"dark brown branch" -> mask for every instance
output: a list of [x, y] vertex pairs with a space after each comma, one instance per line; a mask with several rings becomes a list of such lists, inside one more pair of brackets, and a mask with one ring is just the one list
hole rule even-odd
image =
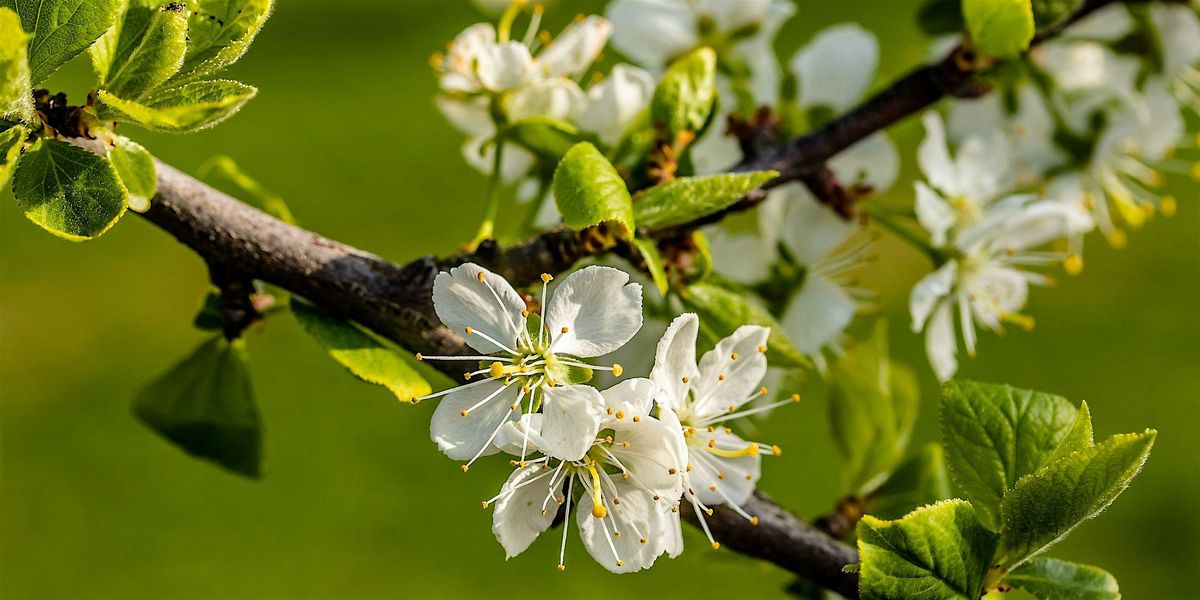
[[[488, 242], [472, 253], [439, 260], [427, 256], [400, 267], [362, 251], [284, 223], [215, 190], [169, 166], [159, 162], [159, 190], [144, 218], [171, 234], [209, 262], [237, 274], [239, 279], [253, 278], [275, 284], [356, 321], [414, 351], [442, 354], [458, 353], [465, 348], [461, 338], [441, 325], [433, 311], [430, 291], [434, 276], [443, 268], [471, 260], [490, 267], [520, 287], [532, 282], [543, 272], [560, 273], [586, 257], [628, 250], [601, 228], [576, 232], [559, 227], [505, 249]], [[947, 95], [973, 95], [987, 91], [972, 85], [977, 67], [962, 47], [942, 61], [915, 69], [853, 110], [818, 129], [739, 165], [738, 170], [778, 169], [783, 175], [747, 196], [729, 210], [745, 210], [764, 200], [767, 188], [800, 179], [822, 191], [826, 161], [853, 144], [928, 107]], [[768, 561], [851, 598], [857, 597], [857, 575], [843, 571], [843, 566], [857, 561], [856, 552], [778, 507], [765, 496], [757, 495], [744, 508], [761, 520], [756, 528], [729, 510], [717, 508], [709, 522], [718, 540], [729, 548]], [[1118, 0], [1088, 0], [1078, 13], [1035, 40], [1040, 43], [1083, 16]], [[691, 224], [682, 232], [723, 218], [728, 211]], [[680, 239], [680, 231], [649, 232], [665, 239]]]

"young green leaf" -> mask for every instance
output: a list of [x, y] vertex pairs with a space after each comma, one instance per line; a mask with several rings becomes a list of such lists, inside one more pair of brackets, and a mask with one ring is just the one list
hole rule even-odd
[[715, 108], [717, 98], [716, 81], [715, 77], [717, 60], [715, 51], [710, 48], [699, 48], [673, 63], [665, 72], [652, 97], [650, 108], [651, 123], [656, 126], [663, 126], [667, 135], [672, 138], [683, 132], [699, 133], [703, 130]]
[[160, 6], [158, 0], [132, 0], [121, 19], [89, 50], [94, 67], [100, 75], [100, 87], [115, 96], [136, 100], [146, 97], [174, 75], [181, 67], [187, 46], [188, 12], [182, 3], [171, 3]]
[[24, 30], [32, 35], [28, 47], [28, 57], [32, 85], [43, 81], [62, 65], [86, 49], [112, 25], [121, 5], [121, 0], [0, 0], [0, 6], [14, 10], [20, 18]]
[[1138, 434], [1122, 434], [1068, 456], [1020, 479], [1015, 486], [1004, 498], [1001, 508], [1002, 522], [1001, 563], [1007, 566], [1016, 565], [1063, 539], [1081, 522], [1093, 518], [1109, 506], [1139, 472], [1148, 456], [1156, 436], [1154, 429]]
[[99, 91], [98, 96], [102, 103], [102, 116], [109, 116], [130, 121], [151, 130], [170, 132], [191, 132], [210, 127], [232, 116], [257, 93], [256, 88], [235, 81], [225, 80], [201, 80], [158, 91], [141, 102], [121, 98], [104, 90]]
[[198, 179], [289, 224], [297, 224], [295, 217], [281, 197], [242, 171], [233, 159], [224, 155], [218, 155], [209, 159], [197, 169], [196, 175]]
[[1050, 464], [1064, 457], [1094, 445], [1093, 439], [1092, 422], [1089, 408], [1086, 402], [1082, 402], [1071, 426], [1053, 453], [1045, 460], [1045, 464]]
[[21, 147], [28, 132], [22, 125], [15, 125], [0, 132], [0, 186], [7, 184], [21, 156]]
[[596, 225], [603, 222], [615, 223], [624, 228], [626, 236], [634, 232], [634, 221], [631, 197], [624, 181], [614, 167], [592, 144], [584, 142], [571, 147], [555, 170], [552, 184], [556, 205], [566, 225], [577, 230]]
[[1001, 500], [1020, 478], [1046, 465], [1072, 428], [1078, 411], [1063, 397], [1008, 386], [962, 381], [951, 381], [944, 386], [941, 407], [941, 432], [950, 474], [965, 496], [974, 504], [985, 524], [998, 530]]
[[35, 118], [32, 101], [30, 74], [27, 55], [27, 45], [30, 36], [23, 31], [20, 19], [16, 13], [7, 8], [0, 8], [0, 118], [19, 120], [26, 123], [32, 123]]
[[665, 296], [669, 287], [668, 279], [665, 271], [655, 242], [652, 240], [640, 237], [635, 237], [632, 242], [634, 246], [638, 251], [649, 272], [654, 283], [661, 295]]
[[963, 14], [972, 45], [977, 54], [987, 57], [1002, 58], [1016, 58], [1028, 48], [1035, 32], [1034, 18], [1030, 0], [963, 0]]
[[867, 515], [857, 525], [858, 545], [861, 560], [859, 592], [864, 600], [903, 598], [944, 599], [978, 599], [997, 544], [997, 536], [980, 523], [971, 504], [961, 500], [947, 500], [914, 511], [900, 520], [883, 521]]
[[193, 10], [189, 20], [187, 52], [176, 80], [182, 82], [214, 74], [233, 64], [242, 57], [259, 32], [272, 10], [273, 0], [190, 0]]
[[881, 319], [876, 322], [873, 333], [869, 338], [854, 345], [833, 368], [828, 403], [830, 424], [834, 441], [842, 458], [849, 492], [856, 494], [867, 494], [887, 478], [904, 454], [916, 416], [919, 394], [913, 373], [890, 361], [887, 340], [887, 323]]
[[74, 241], [92, 239], [107, 231], [123, 214], [127, 205], [127, 191], [109, 160], [92, 152], [59, 140], [40, 138], [23, 155], [13, 177], [12, 190], [19, 205], [30, 220], [55, 235]]
[[322, 311], [315, 306], [293, 298], [291, 305], [293, 313], [306, 331], [340, 364], [356, 377], [366, 382], [384, 386], [400, 400], [407, 402], [431, 392], [430, 385], [399, 353], [387, 347], [351, 323]]
[[700, 317], [700, 336], [708, 343], [715, 344], [718, 340], [731, 334], [741, 325], [758, 325], [767, 327], [771, 330], [768, 342], [767, 358], [771, 366], [784, 368], [811, 367], [809, 359], [800, 353], [774, 318], [766, 309], [749, 298], [747, 293], [735, 291], [720, 285], [711, 279], [690, 284], [681, 296], [685, 305]]
[[189, 454], [211, 461], [232, 472], [256, 479], [261, 476], [263, 464], [263, 430], [247, 367], [244, 345], [241, 341], [228, 342], [221, 336], [216, 336], [203, 344], [194, 352], [148, 386], [133, 402], [133, 413], [146, 425]]
[[1084, 0], [1032, 0], [1032, 9], [1037, 30], [1041, 30], [1056, 24], [1080, 8]]
[[581, 142], [597, 143], [595, 137], [578, 129], [574, 125], [548, 117], [534, 116], [506, 125], [498, 138], [510, 141], [534, 154], [550, 165], [557, 165], [562, 158], [572, 147]]
[[1039, 600], [1119, 600], [1121, 596], [1116, 578], [1100, 568], [1050, 558], [1040, 557], [1023, 564], [1005, 576], [1004, 582], [1015, 588], [1031, 594]]
[[776, 171], [758, 171], [756, 172], [723, 174], [681, 178], [646, 190], [634, 204], [634, 216], [640, 226], [650, 228], [668, 227], [685, 223], [710, 215], [726, 208], [766, 182], [778, 176]]
[[109, 151], [108, 157], [128, 192], [128, 204], [130, 209], [139, 212], [144, 212], [150, 208], [150, 202], [157, 189], [157, 176], [153, 156], [142, 146], [123, 136], [115, 135], [113, 140], [114, 145]]
[[931, 443], [920, 448], [910, 457], [898, 465], [888, 479], [867, 497], [866, 512], [880, 519], [894, 519], [899, 518], [918, 507], [934, 503], [950, 496], [949, 479], [945, 469], [943, 450], [939, 444]]

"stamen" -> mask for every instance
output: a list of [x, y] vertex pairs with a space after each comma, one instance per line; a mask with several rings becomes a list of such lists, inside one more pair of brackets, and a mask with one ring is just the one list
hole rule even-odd
[[568, 490], [565, 497], [566, 501], [563, 531], [560, 548], [560, 560], [557, 568], [560, 572], [565, 570], [565, 550], [567, 535], [570, 523], [570, 510], [573, 487], [574, 477], [569, 477]]

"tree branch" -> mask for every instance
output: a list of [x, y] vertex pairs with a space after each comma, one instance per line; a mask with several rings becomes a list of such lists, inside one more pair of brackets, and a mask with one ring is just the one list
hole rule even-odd
[[[160, 186], [145, 219], [166, 231], [208, 261], [239, 275], [275, 284], [356, 321], [414, 351], [451, 355], [465, 350], [463, 340], [440, 324], [432, 308], [431, 291], [433, 279], [444, 268], [470, 261], [489, 267], [520, 287], [534, 282], [542, 272], [561, 273], [584, 258], [627, 249], [600, 227], [577, 232], [559, 226], [505, 249], [488, 241], [473, 252], [439, 260], [427, 256], [400, 267], [368, 253], [280, 221], [207, 186], [168, 165], [157, 162]], [[802, 180], [819, 190], [830, 183], [824, 163], [857, 142], [933, 105], [944, 96], [975, 96], [987, 91], [971, 83], [979, 71], [966, 49], [960, 46], [943, 60], [913, 70], [854, 109], [809, 134], [787, 142], [736, 167], [737, 171], [776, 169], [782, 175], [721, 213], [688, 225], [682, 233], [719, 220], [731, 212], [751, 208], [765, 199], [767, 189], [789, 181]], [[857, 598], [857, 574], [843, 572], [842, 566], [858, 561], [856, 550], [835, 540], [775, 505], [768, 497], [758, 494], [743, 508], [761, 520], [756, 528], [730, 510], [717, 507], [708, 522], [718, 540], [733, 550], [768, 561], [848, 597]], [[1077, 13], [1037, 37], [1035, 44], [1047, 40], [1075, 21], [1116, 0], [1088, 0]], [[666, 240], [682, 231], [648, 232]]]

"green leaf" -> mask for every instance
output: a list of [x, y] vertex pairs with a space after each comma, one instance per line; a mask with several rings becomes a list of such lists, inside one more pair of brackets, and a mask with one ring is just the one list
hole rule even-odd
[[289, 224], [297, 224], [295, 217], [282, 198], [242, 171], [233, 159], [223, 154], [208, 159], [197, 171], [197, 178], [214, 187]]
[[1086, 402], [1082, 402], [1077, 412], [1075, 419], [1056, 449], [1044, 463], [1050, 464], [1066, 456], [1087, 448], [1093, 445], [1093, 439], [1092, 422], [1089, 408]]
[[997, 536], [980, 524], [970, 503], [960, 500], [947, 500], [915, 511], [897, 521], [883, 521], [867, 515], [857, 525], [858, 545], [861, 563], [859, 591], [863, 600], [905, 598], [938, 599], [978, 599], [997, 543]]
[[912, 372], [890, 361], [887, 339], [887, 322], [881, 319], [876, 322], [872, 335], [853, 346], [832, 369], [828, 402], [830, 424], [834, 441], [843, 460], [843, 467], [849, 491], [854, 494], [866, 494], [882, 483], [904, 455], [916, 416], [919, 396], [915, 377]]
[[584, 142], [571, 147], [555, 170], [552, 184], [556, 205], [566, 225], [577, 230], [596, 225], [603, 222], [616, 223], [625, 229], [625, 234], [630, 235], [634, 230], [634, 221], [631, 197], [624, 181], [614, 167], [592, 144]]
[[1037, 29], [1041, 30], [1056, 24], [1079, 9], [1083, 5], [1083, 0], [1032, 0], [1032, 9]]
[[106, 158], [63, 141], [42, 138], [37, 140], [24, 154], [13, 177], [12, 189], [17, 202], [29, 219], [53, 234], [74, 241], [92, 239], [107, 231], [122, 215], [126, 208], [127, 192], [111, 163]]
[[975, 51], [981, 56], [999, 58], [1016, 58], [1028, 48], [1035, 32], [1034, 18], [1030, 0], [963, 0], [962, 6], [964, 19]]
[[30, 37], [22, 28], [20, 19], [16, 13], [7, 8], [0, 8], [0, 118], [18, 120], [32, 124], [36, 118], [33, 110], [30, 74], [27, 53], [27, 44]]
[[931, 443], [920, 448], [910, 457], [897, 466], [890, 477], [867, 498], [866, 512], [880, 519], [893, 519], [898, 518], [918, 507], [934, 503], [950, 496], [949, 479], [945, 469], [943, 450], [939, 444]]
[[669, 283], [667, 275], [662, 264], [662, 261], [655, 242], [652, 240], [640, 237], [634, 237], [632, 244], [638, 251], [649, 272], [656, 287], [662, 296], [665, 296], [669, 287]]
[[430, 393], [432, 387], [397, 351], [387, 347], [351, 323], [322, 311], [316, 307], [293, 298], [291, 305], [292, 311], [305, 330], [340, 364], [356, 377], [366, 382], [384, 386], [400, 400], [407, 402]]
[[1018, 564], [1063, 539], [1081, 522], [1095, 517], [1112, 503], [1142, 468], [1156, 437], [1154, 429], [1138, 434], [1122, 434], [1068, 456], [1041, 469], [1032, 475], [1023, 477], [1005, 497], [1001, 509], [1003, 523], [1001, 561], [1006, 566]]
[[114, 145], [109, 151], [108, 157], [128, 192], [128, 204], [130, 209], [139, 212], [144, 212], [150, 208], [150, 203], [157, 190], [157, 176], [153, 157], [144, 147], [123, 136], [115, 135], [113, 139]]
[[134, 101], [118, 97], [104, 90], [99, 91], [98, 96], [102, 103], [102, 115], [127, 120], [154, 131], [175, 132], [191, 132], [210, 127], [232, 116], [257, 93], [256, 88], [235, 81], [225, 80], [201, 80], [158, 91], [142, 101]]
[[147, 96], [172, 77], [181, 68], [187, 45], [188, 12], [182, 3], [163, 4], [156, 0], [129, 0], [129, 4], [121, 18], [89, 51], [100, 80], [100, 87], [115, 96], [136, 100]]
[[938, 36], [947, 34], [958, 33], [963, 30], [965, 25], [962, 10], [962, 0], [926, 0], [918, 10], [917, 19], [918, 25], [922, 32], [929, 36]]
[[700, 334], [708, 344], [715, 344], [718, 340], [731, 334], [742, 325], [759, 325], [770, 328], [767, 357], [771, 366], [784, 368], [811, 367], [811, 363], [792, 343], [780, 325], [766, 309], [749, 298], [749, 293], [734, 291], [718, 284], [712, 278], [689, 285], [682, 295], [683, 303], [700, 317]]
[[1058, 396], [1008, 386], [962, 381], [951, 381], [944, 385], [941, 409], [941, 428], [948, 466], [953, 480], [979, 512], [984, 523], [998, 530], [1001, 500], [1020, 478], [1046, 465], [1073, 426], [1077, 411], [1068, 401]]
[[581, 142], [598, 143], [594, 136], [581, 131], [571, 124], [547, 117], [537, 116], [517, 121], [506, 126], [498, 137], [516, 144], [531, 152], [550, 165], [557, 165], [563, 157], [572, 147]]
[[715, 77], [717, 61], [716, 53], [710, 48], [699, 48], [675, 62], [666, 70], [653, 95], [650, 107], [651, 122], [656, 126], [663, 126], [670, 140], [683, 131], [698, 133], [703, 130], [715, 108], [717, 98], [716, 81]]
[[213, 462], [233, 472], [256, 479], [262, 475], [263, 459], [263, 428], [255, 400], [247, 365], [244, 345], [241, 341], [229, 342], [219, 335], [203, 344], [194, 352], [148, 386], [133, 402], [133, 413], [146, 425], [189, 454]]
[[100, 37], [113, 23], [121, 5], [121, 0], [0, 0], [0, 7], [8, 7], [15, 11], [20, 18], [24, 30], [32, 35], [28, 48], [28, 57], [32, 84], [40, 83], [67, 61], [81, 53]]
[[1110, 574], [1099, 568], [1050, 558], [1035, 558], [1009, 573], [1003, 581], [1013, 587], [1029, 593], [1040, 600], [1117, 600], [1121, 597], [1116, 579]]
[[216, 291], [209, 291], [206, 294], [198, 311], [193, 320], [193, 326], [202, 331], [221, 331], [223, 326], [222, 319], [220, 294]]
[[21, 147], [28, 132], [22, 125], [16, 125], [0, 132], [0, 187], [8, 182], [21, 156]]
[[756, 171], [758, 172], [723, 174], [681, 178], [646, 190], [634, 204], [634, 215], [639, 225], [648, 228], [660, 228], [683, 224], [713, 214], [730, 206], [747, 194], [778, 175], [776, 171]]
[[192, 12], [189, 20], [187, 53], [176, 80], [181, 81], [194, 79], [214, 74], [233, 64], [243, 56], [269, 16], [273, 6], [273, 0], [187, 0]]

